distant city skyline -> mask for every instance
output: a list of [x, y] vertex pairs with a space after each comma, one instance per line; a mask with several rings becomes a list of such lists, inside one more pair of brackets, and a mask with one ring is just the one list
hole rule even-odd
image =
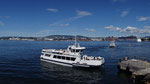
[[59, 35], [80, 35], [94, 37], [101, 37], [114, 36], [116, 37], [128, 35], [146, 36], [150, 36], [150, 0], [1, 0], [0, 3], [0, 36], [34, 36], [39, 37], [37, 36]]

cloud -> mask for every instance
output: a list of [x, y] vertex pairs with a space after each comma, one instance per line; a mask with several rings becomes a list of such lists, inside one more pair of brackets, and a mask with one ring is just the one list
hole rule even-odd
[[109, 25], [111, 26], [107, 26], [103, 28], [108, 29], [111, 31], [115, 31], [124, 32], [131, 33], [144, 34], [149, 34], [150, 32], [150, 26], [144, 26], [144, 28], [143, 29], [135, 27], [129, 26], [127, 26], [127, 27], [123, 29], [119, 27], [114, 27], [113, 25]]
[[150, 26], [144, 26], [145, 29], [150, 29]]
[[128, 26], [125, 28], [128, 32], [130, 30], [134, 30], [138, 28], [135, 27]]
[[93, 14], [87, 11], [83, 11], [77, 10], [76, 12], [78, 16], [88, 16]]
[[129, 12], [130, 11], [126, 10], [122, 12], [121, 17], [125, 17]]
[[150, 17], [137, 17], [137, 20], [140, 21], [146, 21], [150, 20]]
[[88, 29], [88, 28], [84, 30], [91, 32], [96, 32], [96, 30], [94, 29]]
[[133, 33], [137, 32], [137, 28], [135, 27], [128, 26], [124, 29], [120, 28], [121, 27], [116, 27], [112, 25], [109, 26], [107, 26], [103, 28], [108, 29], [111, 31], [113, 31], [126, 32]]
[[61, 27], [67, 27], [71, 25], [68, 23], [64, 24], [60, 24]]
[[121, 31], [122, 32], [128, 32], [133, 33], [137, 32], [137, 28], [135, 27], [127, 26], [126, 28]]
[[150, 29], [144, 28], [143, 29], [134, 27], [128, 26], [128, 28], [127, 26], [125, 30], [124, 28], [124, 32], [135, 33], [142, 34], [146, 34], [150, 33]]
[[5, 25], [1, 20], [0, 22], [0, 26], [4, 26]]
[[150, 34], [150, 29], [141, 29], [137, 31], [139, 32], [137, 33], [144, 34]]
[[6, 19], [10, 18], [10, 16], [0, 16], [0, 19]]
[[46, 11], [54, 12], [58, 12], [58, 9], [55, 9], [49, 8], [45, 10], [48, 10]]
[[104, 27], [106, 29], [110, 29], [114, 27], [115, 26], [112, 25]]
[[[62, 20], [60, 20], [51, 24], [49, 24], [49, 26], [61, 26], [61, 27], [64, 27], [64, 26], [70, 26], [70, 24], [68, 24], [69, 23], [73, 21], [78, 20], [79, 19], [87, 16], [89, 16], [93, 14], [87, 11], [81, 11], [81, 10], [78, 10], [76, 11], [76, 15]], [[67, 24], [66, 24], [67, 23]]]
[[11, 17], [9, 16], [4, 16], [4, 18], [8, 19], [9, 18]]
[[91, 16], [93, 14], [87, 11], [85, 11], [77, 10], [76, 12], [76, 16], [70, 17], [68, 20], [72, 21], [82, 18], [86, 16]]
[[54, 22], [56, 23], [49, 24], [49, 26], [62, 27], [67, 27], [71, 25], [68, 23]]
[[50, 24], [49, 25], [49, 26], [62, 27], [67, 27], [71, 25], [68, 23], [64, 23], [60, 21], [61, 22], [57, 22]]
[[121, 31], [121, 28], [117, 27], [114, 27], [113, 25], [109, 25], [111, 26], [107, 26], [103, 28], [108, 29], [111, 31]]

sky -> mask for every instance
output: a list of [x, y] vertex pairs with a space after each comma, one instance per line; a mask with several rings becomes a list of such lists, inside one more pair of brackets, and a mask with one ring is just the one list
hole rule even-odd
[[86, 36], [97, 37], [116, 36], [116, 37], [128, 35], [146, 36], [150, 36], [150, 0], [0, 0], [0, 36], [34, 36], [39, 37], [51, 35], [81, 35]]

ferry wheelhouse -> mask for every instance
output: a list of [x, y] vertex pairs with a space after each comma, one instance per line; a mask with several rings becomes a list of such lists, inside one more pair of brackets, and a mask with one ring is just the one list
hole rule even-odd
[[49, 62], [56, 64], [67, 66], [74, 67], [98, 67], [104, 64], [104, 58], [99, 56], [99, 57], [88, 56], [83, 54], [83, 50], [87, 49], [84, 47], [82, 47], [78, 44], [80, 43], [76, 43], [73, 45], [67, 47], [69, 48], [65, 49], [58, 49], [60, 50], [52, 49], [42, 49], [42, 56], [41, 54], [40, 59], [44, 61]]

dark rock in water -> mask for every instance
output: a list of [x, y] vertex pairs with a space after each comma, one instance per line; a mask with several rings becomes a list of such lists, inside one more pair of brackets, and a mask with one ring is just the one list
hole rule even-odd
[[133, 78], [145, 81], [146, 84], [149, 84], [150, 82], [149, 83], [150, 79], [150, 63], [149, 63], [146, 61], [134, 59], [132, 59], [128, 60], [127, 58], [125, 59], [124, 60], [119, 62], [118, 64], [118, 68], [121, 70], [127, 71], [132, 73], [132, 76]]
[[150, 73], [148, 73], [144, 78], [146, 84], [150, 84]]
[[146, 61], [139, 60], [135, 59], [130, 59], [132, 60], [124, 60], [118, 63], [119, 68], [122, 70], [129, 70], [130, 72], [134, 72], [140, 70], [150, 68], [150, 63], [149, 63]]

